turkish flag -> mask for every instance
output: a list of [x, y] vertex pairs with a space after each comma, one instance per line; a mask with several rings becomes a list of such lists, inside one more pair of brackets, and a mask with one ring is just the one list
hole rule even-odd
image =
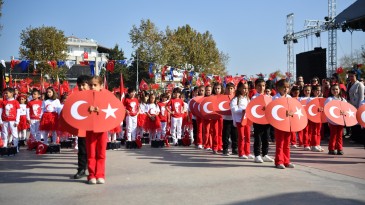
[[265, 109], [268, 104], [272, 101], [272, 98], [266, 95], [260, 95], [250, 101], [246, 108], [246, 115], [248, 119], [257, 124], [269, 124], [265, 116]]
[[63, 117], [63, 109], [60, 114], [59, 122], [60, 130], [61, 131], [66, 131], [71, 134], [75, 136], [81, 137], [85, 137], [86, 135], [86, 131], [84, 130], [82, 130], [75, 128], [67, 123]]
[[202, 101], [205, 98], [202, 96], [197, 96], [193, 98], [192, 101], [192, 105], [191, 103], [192, 108], [191, 110], [192, 114], [198, 117], [202, 118], [202, 115], [201, 115], [199, 106]]
[[147, 83], [142, 79], [140, 83], [139, 88], [141, 90], [148, 90], [149, 88]]
[[45, 144], [41, 142], [38, 142], [38, 144], [36, 150], [36, 154], [38, 155], [45, 154], [48, 148], [48, 145]]
[[358, 108], [356, 115], [357, 120], [359, 124], [363, 127], [365, 127], [365, 104], [364, 104]]
[[230, 101], [234, 98], [234, 96], [224, 95], [218, 95], [216, 96], [216, 100], [213, 104], [213, 110], [217, 113], [221, 115], [231, 115]]
[[[104, 89], [100, 91], [94, 91], [90, 90], [77, 92], [77, 94], [70, 95], [67, 100], [64, 106], [63, 111], [63, 117], [67, 123], [73, 127], [81, 130], [92, 131], [98, 133], [107, 131], [119, 126], [125, 115], [125, 109], [121, 101], [114, 96], [110, 91]], [[90, 105], [98, 108], [98, 112], [89, 112]]]
[[324, 123], [328, 121], [324, 112], [324, 104], [326, 100], [326, 98], [315, 98], [309, 102], [305, 109], [306, 109], [308, 120], [309, 120], [315, 123]]
[[332, 100], [325, 105], [324, 110], [325, 114], [329, 120], [338, 125], [347, 126], [352, 126], [357, 124], [356, 116], [355, 115], [357, 111], [356, 108], [347, 102], [336, 100]]
[[83, 58], [86, 59], [88, 59], [88, 52], [84, 52], [83, 54]]
[[216, 96], [210, 96], [208, 97], [204, 97], [200, 104], [199, 103], [200, 109], [200, 113], [203, 119], [219, 119], [221, 116], [214, 111], [214, 104], [216, 101]]
[[106, 66], [106, 70], [110, 71], [108, 72], [113, 72], [114, 70], [115, 65], [115, 61], [113, 60], [109, 60]]
[[280, 98], [275, 100], [274, 100], [267, 105], [265, 111], [265, 115], [269, 123], [277, 129], [287, 132], [295, 132], [299, 131], [303, 129], [307, 126], [308, 120], [304, 109], [299, 101], [295, 99], [291, 98]]

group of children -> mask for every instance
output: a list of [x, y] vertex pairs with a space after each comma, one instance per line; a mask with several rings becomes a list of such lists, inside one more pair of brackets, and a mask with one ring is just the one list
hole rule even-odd
[[[217, 83], [195, 87], [189, 91], [189, 95], [179, 88], [174, 88], [172, 93], [167, 92], [162, 94], [142, 92], [138, 94], [134, 88], [129, 88], [126, 98], [122, 100], [126, 110], [125, 123], [125, 133], [122, 126], [109, 131], [112, 141], [125, 136], [127, 146], [131, 147], [144, 133], [148, 133], [152, 142], [165, 141], [170, 135], [173, 145], [180, 145], [184, 135], [188, 135], [197, 149], [204, 149], [210, 151], [214, 154], [222, 153], [224, 156], [235, 155], [241, 159], [253, 159], [255, 163], [274, 162], [277, 168], [282, 169], [295, 167], [290, 160], [290, 147], [296, 148], [301, 147], [309, 151], [321, 152], [325, 151], [321, 146], [321, 123], [309, 122], [305, 129], [297, 133], [282, 131], [273, 127], [269, 124], [263, 124], [250, 123], [242, 124], [242, 119], [245, 115], [247, 105], [253, 99], [261, 95], [271, 96], [273, 101], [279, 98], [295, 98], [301, 101], [306, 100], [307, 104], [312, 100], [321, 96], [321, 85], [304, 85], [302, 93], [296, 85], [292, 86], [284, 79], [277, 81], [275, 90], [272, 83], [259, 78], [253, 83], [242, 81], [237, 84], [229, 83], [224, 87], [221, 83]], [[60, 102], [54, 88], [48, 87], [45, 93], [44, 100], [40, 99], [41, 95], [40, 90], [33, 90], [30, 97], [20, 94], [16, 97], [14, 88], [6, 88], [3, 93], [4, 98], [0, 104], [0, 112], [1, 136], [5, 146], [11, 143], [18, 148], [18, 138], [25, 139], [27, 128], [31, 129], [29, 134], [39, 141], [43, 138], [44, 143], [48, 143], [48, 136], [51, 135], [53, 144], [57, 141], [57, 132], [60, 128], [58, 121], [63, 106], [61, 102], [65, 100], [67, 95], [62, 97]], [[99, 133], [79, 130], [78, 143], [78, 171], [74, 177], [76, 179], [86, 176], [85, 171], [88, 170], [88, 184], [105, 184], [105, 152], [108, 139], [107, 132]], [[189, 101], [197, 96], [208, 97], [213, 95], [227, 95], [230, 99], [231, 114], [222, 115], [218, 118], [208, 119], [193, 115], [189, 108]], [[343, 155], [342, 138], [342, 132], [344, 127], [329, 121], [330, 138], [328, 148], [330, 154]], [[77, 81], [79, 91], [90, 90], [100, 91], [103, 87], [102, 79], [98, 77], [80, 76]], [[332, 84], [330, 88], [330, 94], [325, 103], [334, 100], [345, 101], [340, 92], [340, 85]], [[276, 141], [275, 159], [271, 158], [268, 154], [270, 140]], [[253, 156], [250, 148], [250, 141], [252, 130], [254, 139], [253, 149]], [[89, 112], [97, 112], [99, 108], [90, 106]]]

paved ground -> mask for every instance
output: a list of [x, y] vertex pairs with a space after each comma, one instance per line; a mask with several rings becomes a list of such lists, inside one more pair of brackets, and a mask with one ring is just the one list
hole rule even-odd
[[[190, 147], [173, 147], [161, 149], [156, 149], [145, 146], [140, 150], [125, 150], [107, 151], [107, 174], [106, 185], [86, 185], [86, 179], [74, 180], [69, 178], [75, 173], [77, 160], [76, 153], [72, 150], [63, 149], [61, 154], [50, 154], [38, 156], [32, 151], [21, 150], [18, 156], [0, 158], [0, 205], [43, 204], [60, 204], [64, 205], [81, 204], [175, 204], [365, 204], [365, 150], [361, 145], [347, 145], [344, 150], [345, 156], [330, 156], [325, 153], [304, 152], [298, 149], [291, 151], [292, 161], [298, 166], [294, 169], [276, 170], [272, 163], [257, 164], [250, 160], [242, 160], [232, 156], [226, 157]], [[270, 154], [273, 155], [274, 145], [271, 145]]]

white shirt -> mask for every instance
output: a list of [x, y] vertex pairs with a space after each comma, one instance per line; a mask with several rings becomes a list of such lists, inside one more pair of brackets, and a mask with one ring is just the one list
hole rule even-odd
[[[237, 97], [234, 97], [231, 102], [230, 105], [232, 114], [232, 118], [234, 122], [241, 122], [242, 120], [243, 114], [243, 110], [246, 110], [246, 108], [250, 100], [249, 101], [248, 97], [239, 97], [239, 102]], [[238, 100], [238, 104], [237, 102]]]
[[53, 100], [49, 99], [42, 102], [42, 109], [43, 113], [50, 112], [57, 112], [59, 115], [61, 105], [60, 101], [57, 99]]

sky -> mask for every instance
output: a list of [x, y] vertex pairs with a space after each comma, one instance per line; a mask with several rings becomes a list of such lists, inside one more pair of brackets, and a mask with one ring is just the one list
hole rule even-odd
[[[294, 12], [294, 32], [303, 30], [305, 20], [323, 20], [328, 14], [328, 0], [305, 0], [300, 1], [286, 0], [275, 1], [269, 0], [257, 0], [253, 1], [243, 0], [186, 0], [182, 1], [172, 0], [107, 0], [103, 1], [95, 0], [63, 0], [59, 1], [45, 0], [30, 1], [20, 0], [4, 0], [0, 22], [3, 28], [0, 32], [0, 60], [9, 60], [11, 56], [19, 57], [20, 37], [20, 32], [28, 27], [52, 26], [64, 31], [65, 35], [96, 40], [100, 45], [111, 48], [117, 43], [123, 50], [128, 59], [134, 50], [131, 45], [128, 33], [134, 24], [138, 27], [142, 19], [149, 19], [156, 25], [159, 30], [164, 31], [167, 27], [174, 29], [187, 24], [199, 32], [209, 31], [212, 35], [219, 50], [230, 56], [227, 68], [228, 73], [232, 75], [238, 74], [253, 75], [260, 73], [268, 74], [277, 70], [287, 72], [287, 47], [283, 43], [283, 37], [286, 33], [286, 15]], [[360, 50], [361, 46], [365, 46], [365, 32], [359, 31], [353, 32], [351, 42], [351, 33], [337, 30], [337, 55], [338, 61], [342, 56], [351, 56], [351, 46], [353, 51]], [[328, 33], [324, 32], [319, 39], [313, 36], [300, 39], [298, 43], [293, 45], [295, 54], [311, 50], [319, 46], [327, 48]], [[356, 0], [337, 0], [337, 15]]]

